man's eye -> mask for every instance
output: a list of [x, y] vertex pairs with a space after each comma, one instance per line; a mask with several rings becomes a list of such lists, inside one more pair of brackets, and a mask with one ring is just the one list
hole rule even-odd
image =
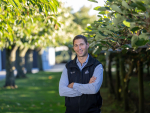
[[83, 46], [85, 44], [82, 43], [79, 45]]

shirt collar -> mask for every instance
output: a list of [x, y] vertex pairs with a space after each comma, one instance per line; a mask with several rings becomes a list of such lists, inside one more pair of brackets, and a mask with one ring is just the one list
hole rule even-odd
[[[89, 53], [88, 56], [85, 62], [83, 63], [87, 63], [89, 58]], [[77, 57], [76, 62], [76, 63], [80, 63]]]

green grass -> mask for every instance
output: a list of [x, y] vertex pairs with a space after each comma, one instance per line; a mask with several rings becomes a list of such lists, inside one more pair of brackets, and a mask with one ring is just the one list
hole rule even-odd
[[[16, 81], [16, 85], [19, 87], [16, 89], [5, 89], [1, 88], [0, 91], [0, 113], [4, 113], [2, 112], [9, 113], [50, 113], [48, 112], [57, 113], [63, 113], [65, 110], [64, 101], [64, 97], [60, 97], [58, 91], [59, 80], [60, 78], [61, 73], [60, 73], [40, 72], [35, 74], [30, 74], [26, 75], [29, 77], [26, 79], [17, 79]], [[2, 86], [4, 85], [4, 81], [0, 81], [0, 86]]]
[[[7, 88], [7, 89], [2, 88], [2, 85], [3, 87], [5, 81], [0, 81], [0, 113], [64, 113], [65, 111], [65, 105], [64, 107], [65, 102], [65, 98], [59, 96], [58, 88], [59, 84], [59, 81], [61, 74], [60, 72], [38, 72], [40, 73], [32, 74], [27, 74], [28, 79], [16, 79], [16, 85], [19, 87], [16, 89], [11, 89]], [[101, 94], [103, 99], [102, 113], [132, 113], [136, 110], [134, 102], [131, 100], [129, 100], [130, 107], [130, 111], [126, 112], [124, 110], [122, 101], [119, 102], [115, 100], [113, 96], [109, 94], [108, 88], [103, 88], [102, 86], [101, 90]], [[129, 88], [134, 95], [138, 98], [138, 84], [137, 77], [132, 77]], [[150, 91], [149, 89], [150, 85], [150, 81], [145, 81], [144, 84], [144, 88], [145, 92], [144, 93], [146, 102], [144, 107], [148, 107], [150, 102], [150, 95], [149, 97]], [[149, 112], [144, 112], [147, 113]]]

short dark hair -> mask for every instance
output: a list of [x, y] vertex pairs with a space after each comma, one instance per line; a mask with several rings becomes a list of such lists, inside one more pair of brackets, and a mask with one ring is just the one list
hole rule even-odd
[[87, 38], [85, 36], [81, 35], [78, 35], [74, 37], [73, 41], [73, 45], [74, 45], [74, 41], [78, 39], [83, 39], [87, 45]]

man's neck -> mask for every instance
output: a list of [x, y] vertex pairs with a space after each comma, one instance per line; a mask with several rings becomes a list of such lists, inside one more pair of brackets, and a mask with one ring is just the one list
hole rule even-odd
[[88, 53], [86, 56], [82, 57], [77, 57], [79, 62], [81, 63], [81, 67], [82, 65], [86, 60], [88, 56]]

